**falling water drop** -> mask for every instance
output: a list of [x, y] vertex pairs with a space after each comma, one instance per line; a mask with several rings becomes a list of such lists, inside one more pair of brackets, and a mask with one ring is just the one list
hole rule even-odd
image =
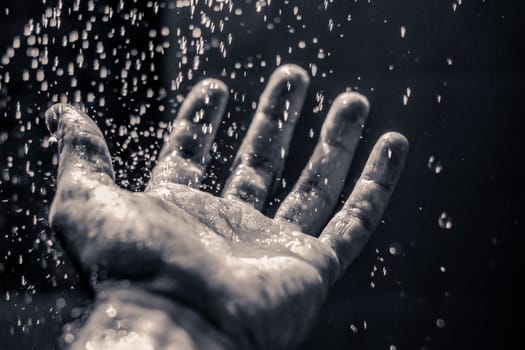
[[435, 156], [433, 155], [431, 155], [428, 160], [427, 164], [427, 168], [431, 171], [436, 174], [440, 174], [442, 172], [443, 168], [441, 161]]
[[442, 212], [439, 217], [438, 220], [438, 224], [440, 228], [448, 230], [452, 228], [452, 218], [446, 212]]
[[391, 255], [396, 256], [401, 255], [402, 251], [403, 248], [401, 244], [397, 242], [392, 242], [394, 243], [391, 243], [388, 250]]

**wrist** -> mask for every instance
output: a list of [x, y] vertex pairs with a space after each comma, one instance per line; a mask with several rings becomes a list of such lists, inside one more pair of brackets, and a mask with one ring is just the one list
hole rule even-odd
[[235, 349], [236, 347], [232, 341], [192, 308], [157, 294], [136, 287], [108, 286], [98, 291], [95, 303], [92, 311], [86, 322], [78, 332], [75, 342], [71, 346], [70, 350], [112, 349], [125, 350], [146, 349], [164, 350], [175, 349], [182, 350], [205, 349]]

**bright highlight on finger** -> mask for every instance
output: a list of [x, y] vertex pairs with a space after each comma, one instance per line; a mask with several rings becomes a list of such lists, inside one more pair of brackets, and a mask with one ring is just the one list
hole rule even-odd
[[280, 176], [295, 126], [300, 114], [304, 101], [309, 83], [309, 78], [305, 70], [295, 65], [284, 65], [277, 69], [272, 75], [260, 99], [255, 115], [233, 163], [232, 174], [226, 183], [223, 193], [224, 198], [241, 200], [251, 204], [258, 209], [262, 208], [274, 180]]
[[361, 175], [344, 206], [330, 221], [324, 229], [320, 237], [321, 240], [329, 244], [335, 252], [339, 260], [342, 272], [348, 267], [362, 251], [370, 236], [377, 226], [382, 216], [401, 173], [407, 156], [409, 147], [407, 139], [399, 133], [392, 132], [384, 135], [378, 140], [372, 151]]
[[365, 97], [355, 92], [342, 93], [333, 103], [321, 130], [319, 141], [311, 157], [294, 188], [286, 198], [277, 212], [276, 217], [298, 225], [305, 232], [317, 235], [333, 211], [342, 188], [354, 154], [360, 139], [361, 132], [369, 111], [369, 103]]
[[228, 89], [224, 83], [215, 79], [205, 79], [197, 84], [190, 92], [181, 106], [173, 125], [171, 133], [160, 153], [159, 160], [152, 172], [152, 177], [148, 188], [158, 183], [167, 182], [182, 184], [194, 187], [199, 186], [210, 158], [210, 152], [215, 135], [218, 128], [228, 101]]

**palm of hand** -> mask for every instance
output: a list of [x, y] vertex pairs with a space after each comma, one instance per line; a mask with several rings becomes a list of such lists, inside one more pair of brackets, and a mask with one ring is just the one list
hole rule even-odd
[[60, 232], [66, 247], [85, 271], [95, 270], [106, 285], [123, 281], [177, 300], [191, 306], [241, 343], [264, 348], [288, 348], [297, 345], [311, 326], [329, 288], [363, 248], [381, 215], [401, 170], [406, 153], [406, 140], [398, 134], [388, 134], [378, 142], [352, 195], [343, 208], [325, 227], [320, 237], [316, 237], [334, 208], [359, 137], [361, 125], [367, 116], [367, 102], [356, 94], [343, 94], [334, 103], [321, 132], [319, 144], [297, 184], [273, 219], [260, 213], [272, 183], [282, 170], [281, 150], [287, 148], [306, 91], [307, 77], [299, 67], [285, 66], [273, 75], [262, 97], [251, 127], [239, 151], [221, 198], [196, 190], [203, 174], [213, 136], [226, 104], [227, 92], [222, 83], [212, 80], [204, 81], [194, 88], [181, 108], [168, 141], [152, 174], [152, 180], [144, 193], [127, 192], [114, 185], [110, 156], [101, 133], [91, 119], [76, 109], [63, 105], [55, 105], [46, 114], [48, 126], [59, 135], [60, 162], [58, 186], [50, 217], [54, 228]]

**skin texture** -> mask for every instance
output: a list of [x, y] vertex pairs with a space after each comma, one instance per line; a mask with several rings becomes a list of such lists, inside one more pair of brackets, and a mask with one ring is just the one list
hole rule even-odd
[[110, 154], [101, 132], [92, 119], [78, 109], [64, 104], [53, 105], [46, 113], [46, 123], [58, 140], [59, 160], [57, 191], [51, 208], [50, 221], [68, 252], [83, 271], [91, 276], [97, 297], [92, 313], [72, 344], [73, 349], [286, 349], [297, 347], [311, 328], [330, 288], [360, 253], [380, 220], [403, 167], [408, 150], [408, 141], [398, 133], [387, 133], [378, 140], [352, 193], [341, 210], [330, 218], [341, 190], [369, 110], [367, 99], [354, 92], [341, 94], [333, 103], [321, 131], [319, 142], [295, 187], [272, 219], [260, 212], [284, 166], [285, 156], [306, 95], [309, 79], [305, 71], [295, 65], [285, 65], [274, 71], [261, 97], [250, 127], [240, 147], [222, 195], [218, 197], [198, 190], [205, 170], [214, 136], [227, 103], [228, 91], [222, 82], [212, 79], [203, 80], [193, 88], [180, 109], [169, 138], [161, 152], [150, 181], [144, 193], [128, 192], [115, 185]]

